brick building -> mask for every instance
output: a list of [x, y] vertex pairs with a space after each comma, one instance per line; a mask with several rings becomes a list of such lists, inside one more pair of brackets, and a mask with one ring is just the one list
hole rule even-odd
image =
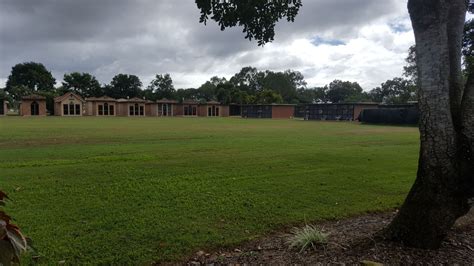
[[46, 102], [46, 98], [42, 96], [34, 94], [22, 97], [22, 99], [20, 103], [20, 115], [23, 116], [46, 116], [47, 114]]
[[157, 101], [157, 115], [161, 117], [175, 116], [176, 115], [181, 112], [178, 109], [182, 107], [178, 104], [178, 101], [166, 99], [162, 99]]
[[126, 99], [118, 99], [117, 102], [117, 116], [142, 117], [146, 116], [145, 109], [147, 102], [146, 100], [138, 98], [134, 97], [136, 98]]
[[85, 108], [85, 115], [92, 116], [116, 116], [117, 104], [117, 100], [113, 98], [107, 96], [103, 96], [101, 97], [96, 97], [86, 98], [85, 101], [86, 101]]
[[61, 96], [54, 98], [54, 115], [59, 116], [82, 116], [83, 114], [83, 106], [85, 102], [83, 98], [77, 94], [76, 94], [72, 92], [69, 92]]

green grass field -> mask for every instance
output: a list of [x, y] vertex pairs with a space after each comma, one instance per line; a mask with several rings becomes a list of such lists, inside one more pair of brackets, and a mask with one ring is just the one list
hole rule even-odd
[[417, 164], [419, 135], [415, 127], [374, 126], [340, 122], [317, 122], [282, 120], [251, 120], [232, 118], [213, 119], [183, 118], [60, 118], [56, 117], [36, 118], [0, 117], [0, 188], [6, 191], [12, 199], [7, 209], [28, 236], [32, 238], [40, 256], [39, 262], [53, 264], [64, 260], [69, 264], [132, 264], [179, 260], [197, 251], [232, 245], [257, 237], [286, 225], [343, 217], [365, 212], [391, 209], [400, 205], [414, 180]]

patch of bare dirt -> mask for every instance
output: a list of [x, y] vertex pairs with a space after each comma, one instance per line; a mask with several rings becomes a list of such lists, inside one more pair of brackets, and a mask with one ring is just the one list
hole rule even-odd
[[250, 242], [234, 248], [210, 253], [201, 250], [186, 262], [190, 264], [316, 264], [359, 264], [364, 261], [369, 265], [373, 262], [385, 264], [431, 264], [436, 265], [445, 264], [474, 265], [474, 211], [460, 220], [449, 234], [439, 250], [428, 250], [407, 248], [395, 243], [374, 240], [371, 236], [389, 224], [395, 213], [388, 213], [370, 214], [338, 221], [329, 221], [315, 224], [330, 234], [327, 245], [313, 249], [309, 249], [302, 253], [288, 249], [287, 241], [289, 230], [278, 232], [255, 241]]

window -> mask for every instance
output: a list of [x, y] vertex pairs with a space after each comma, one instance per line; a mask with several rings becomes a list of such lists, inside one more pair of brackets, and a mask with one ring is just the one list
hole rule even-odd
[[109, 109], [109, 113], [112, 117], [114, 114], [114, 105], [110, 105]]
[[39, 115], [39, 104], [35, 101], [31, 103], [31, 114], [32, 116], [36, 116]]
[[4, 105], [4, 101], [0, 101], [0, 115], [4, 115], [5, 114]]
[[196, 106], [193, 106], [192, 109], [192, 115], [195, 116], [196, 116], [196, 115], [197, 111], [196, 113], [197, 109]]
[[188, 107], [186, 105], [184, 108], [184, 115], [187, 116], [189, 115]]
[[134, 115], [134, 109], [133, 105], [130, 105], [129, 108], [129, 115], [132, 116]]
[[144, 116], [144, 106], [141, 105], [139, 108], [140, 112], [140, 116]]
[[103, 115], [103, 105], [98, 105], [98, 115], [101, 115], [99, 116]]
[[138, 104], [135, 104], [135, 105], [134, 113], [137, 117], [139, 114]]
[[74, 115], [74, 103], [71, 102], [69, 105], [69, 115]]
[[66, 104], [63, 104], [63, 115], [68, 115], [69, 114], [68, 110], [69, 108], [67, 107], [70, 107]]
[[219, 116], [219, 107], [216, 107], [215, 110], [215, 116]]
[[81, 108], [80, 104], [76, 104], [75, 107], [75, 114], [77, 115], [81, 115]]
[[212, 116], [212, 108], [210, 107], [208, 107], [208, 116]]
[[104, 103], [104, 115], [107, 115], [105, 116], [109, 115], [109, 108], [108, 110], [109, 107], [107, 103]]

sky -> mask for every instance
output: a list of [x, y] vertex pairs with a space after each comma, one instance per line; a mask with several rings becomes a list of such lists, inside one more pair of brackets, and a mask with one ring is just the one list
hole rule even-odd
[[12, 67], [18, 63], [34, 61], [42, 63], [48, 68], [59, 83], [66, 72], [87, 72], [95, 75], [101, 83], [106, 84], [118, 73], [138, 75], [145, 88], [156, 74], [170, 73], [176, 88], [196, 88], [214, 76], [230, 78], [243, 67], [252, 66], [262, 70], [282, 71], [289, 69], [302, 72], [309, 87], [323, 86], [336, 79], [358, 82], [367, 91], [394, 77], [401, 76], [408, 48], [415, 43], [405, 0], [303, 0], [303, 5], [293, 24], [283, 20], [277, 23], [275, 41], [262, 47], [245, 39], [241, 28], [237, 27], [221, 31], [213, 20], [206, 25], [199, 23], [200, 14], [193, 0], [0, 0], [0, 88], [4, 86]]

